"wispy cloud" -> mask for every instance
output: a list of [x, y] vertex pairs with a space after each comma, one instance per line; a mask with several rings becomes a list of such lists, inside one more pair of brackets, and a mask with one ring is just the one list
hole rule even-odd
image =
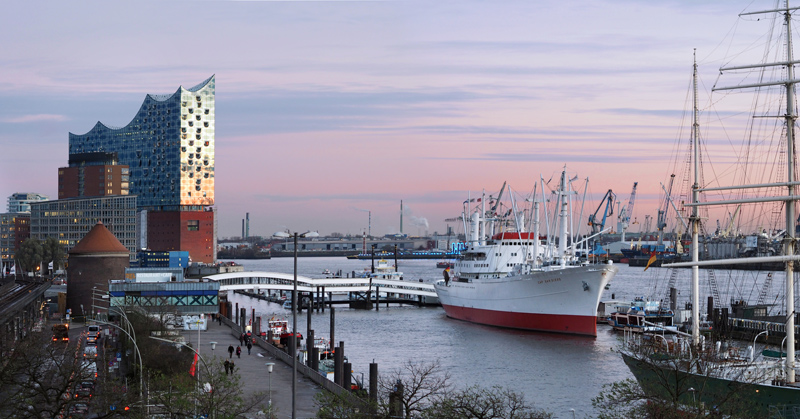
[[49, 114], [36, 114], [32, 115], [25, 115], [5, 117], [0, 118], [0, 122], [11, 123], [29, 123], [36, 122], [51, 121], [60, 122], [70, 120], [67, 116], [63, 115]]

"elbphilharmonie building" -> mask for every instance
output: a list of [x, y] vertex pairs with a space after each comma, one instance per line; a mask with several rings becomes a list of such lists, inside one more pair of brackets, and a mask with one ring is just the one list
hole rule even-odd
[[94, 155], [113, 156], [116, 164], [129, 167], [127, 188], [129, 195], [137, 195], [137, 206], [140, 213], [142, 245], [155, 251], [188, 250], [193, 261], [213, 262], [215, 243], [214, 225], [215, 127], [215, 76], [211, 77], [191, 88], [179, 87], [174, 93], [163, 95], [148, 94], [129, 124], [123, 127], [112, 127], [99, 122], [85, 134], [69, 134], [70, 166], [92, 164]]

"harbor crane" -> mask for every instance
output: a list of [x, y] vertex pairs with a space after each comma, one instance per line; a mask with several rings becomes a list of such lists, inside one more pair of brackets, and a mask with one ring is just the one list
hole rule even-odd
[[686, 222], [683, 218], [671, 198], [671, 193], [675, 177], [675, 173], [670, 176], [670, 181], [668, 186], [666, 189], [663, 184], [661, 186], [665, 193], [665, 198], [662, 205], [659, 207], [657, 215], [656, 227], [658, 232], [658, 246], [663, 245], [663, 235], [664, 229], [667, 225], [666, 221], [669, 208], [672, 206], [675, 210], [679, 220], [683, 225], [684, 229], [688, 229]]
[[[613, 208], [616, 196], [610, 188], [601, 200], [599, 205], [595, 212], [589, 216], [588, 224], [591, 228], [591, 233], [596, 234], [605, 229], [605, 226], [607, 217], [613, 214]], [[602, 219], [598, 221], [598, 214], [604, 206], [605, 202], [605, 207], [602, 214]]]
[[638, 182], [634, 182], [631, 194], [629, 200], [627, 207], [622, 207], [619, 213], [618, 218], [618, 229], [621, 233], [621, 241], [625, 243], [625, 234], [630, 224], [630, 217], [632, 216]]

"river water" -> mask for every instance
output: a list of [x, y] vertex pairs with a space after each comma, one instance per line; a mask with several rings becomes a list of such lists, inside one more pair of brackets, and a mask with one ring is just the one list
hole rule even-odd
[[[368, 375], [370, 362], [377, 362], [381, 376], [398, 369], [406, 362], [437, 362], [452, 376], [452, 382], [460, 387], [475, 385], [487, 387], [497, 385], [507, 387], [525, 395], [526, 400], [560, 418], [572, 418], [572, 408], [577, 418], [597, 416], [590, 401], [599, 394], [603, 385], [633, 377], [619, 355], [613, 351], [619, 344], [619, 335], [606, 325], [598, 325], [598, 338], [512, 330], [483, 326], [447, 318], [440, 307], [428, 308], [390, 306], [387, 310], [384, 304], [379, 311], [352, 310], [341, 306], [336, 308], [335, 341], [345, 341], [345, 353], [353, 366], [354, 376]], [[600, 300], [615, 299], [629, 301], [638, 296], [661, 299], [666, 297], [671, 270], [666, 268], [651, 268], [646, 272], [641, 268], [619, 264], [620, 270]], [[360, 272], [370, 265], [370, 261], [348, 260], [342, 257], [326, 258], [305, 257], [298, 259], [298, 274], [310, 277], [323, 277], [322, 271]], [[421, 280], [431, 283], [442, 277], [435, 260], [399, 260], [399, 269], [407, 280]], [[291, 313], [277, 304], [229, 293], [229, 301], [264, 317], [274, 314], [290, 318]], [[267, 260], [237, 260], [247, 271], [293, 273], [293, 258], [274, 258]], [[312, 326], [317, 336], [329, 337], [330, 316], [327, 311], [312, 314]], [[680, 306], [689, 298], [689, 269], [683, 269], [675, 285], [679, 292]], [[728, 301], [731, 285], [720, 284], [721, 301]], [[305, 334], [307, 318], [305, 312], [297, 319], [298, 329]], [[701, 295], [709, 295], [705, 283], [701, 288]], [[746, 285], [734, 285], [739, 294]]]

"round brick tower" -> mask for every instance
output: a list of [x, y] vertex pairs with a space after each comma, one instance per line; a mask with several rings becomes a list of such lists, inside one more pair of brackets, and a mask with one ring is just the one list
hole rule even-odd
[[69, 251], [67, 274], [68, 278], [67, 289], [66, 307], [71, 310], [73, 317], [91, 314], [93, 303], [93, 290], [96, 286], [97, 295], [107, 294], [109, 280], [123, 280], [125, 275], [125, 269], [129, 267], [130, 251], [99, 221], [86, 235], [82, 240]]

